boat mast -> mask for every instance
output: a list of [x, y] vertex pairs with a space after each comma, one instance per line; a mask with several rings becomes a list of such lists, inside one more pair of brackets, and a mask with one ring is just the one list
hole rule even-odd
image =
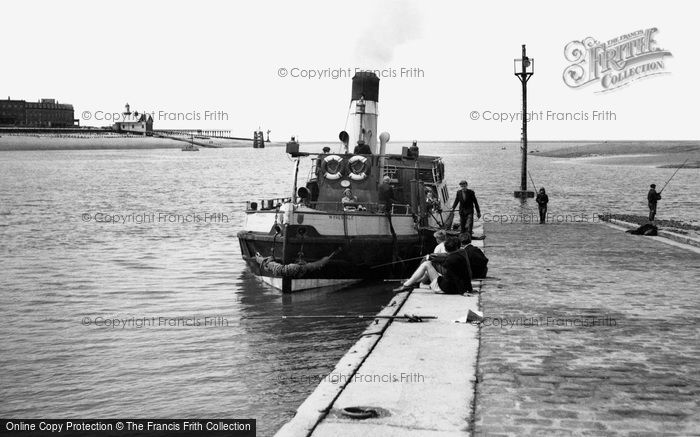
[[291, 198], [291, 202], [294, 203], [297, 191], [298, 171], [299, 169], [300, 159], [298, 156], [295, 161], [295, 168], [293, 184], [293, 189]]

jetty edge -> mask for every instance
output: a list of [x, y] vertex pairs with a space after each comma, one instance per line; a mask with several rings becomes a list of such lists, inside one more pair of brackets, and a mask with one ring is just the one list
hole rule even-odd
[[[655, 239], [659, 241], [669, 240], [675, 242], [688, 246], [688, 249], [696, 251], [700, 248], [700, 239], [661, 229], [658, 229], [658, 236], [646, 237], [647, 238]], [[610, 217], [605, 217], [602, 223], [612, 227], [616, 227], [622, 230], [629, 230], [638, 228], [640, 225], [638, 224]]]
[[[358, 341], [340, 360], [328, 378], [324, 379], [298, 409], [294, 417], [276, 433], [276, 437], [364, 436], [371, 435], [394, 436], [423, 436], [436, 435], [468, 436], [473, 434], [478, 359], [480, 344], [480, 325], [470, 323], [456, 323], [460, 319], [464, 320], [470, 311], [479, 311], [481, 307], [480, 293], [490, 286], [488, 280], [473, 280], [474, 293], [467, 295], [437, 294], [427, 288], [417, 288], [412, 291], [398, 294], [379, 314], [417, 314], [437, 316], [437, 319], [414, 323], [403, 320], [383, 320], [369, 326]], [[348, 412], [358, 407], [372, 416], [364, 419], [349, 417]], [[474, 240], [473, 244], [484, 251], [484, 240]], [[482, 230], [483, 221], [479, 221], [475, 234]]]

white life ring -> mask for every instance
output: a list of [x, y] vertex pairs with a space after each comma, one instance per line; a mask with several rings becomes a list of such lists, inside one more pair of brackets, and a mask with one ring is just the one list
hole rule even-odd
[[336, 155], [329, 155], [324, 158], [322, 165], [322, 171], [326, 179], [332, 180], [336, 180], [342, 178], [342, 172], [343, 168], [342, 164], [343, 160], [340, 156]]
[[[349, 177], [353, 180], [357, 181], [361, 181], [367, 178], [369, 170], [369, 167], [367, 163], [367, 157], [359, 155], [355, 155], [349, 159], [348, 163]], [[354, 163], [361, 162], [362, 166], [358, 171]]]

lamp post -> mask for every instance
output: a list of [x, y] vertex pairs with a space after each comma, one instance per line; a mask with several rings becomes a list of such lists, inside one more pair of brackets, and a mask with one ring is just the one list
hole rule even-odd
[[534, 59], [528, 58], [526, 54], [526, 47], [523, 43], [522, 48], [522, 58], [518, 59], [514, 59], [514, 73], [520, 80], [522, 87], [522, 116], [521, 147], [522, 153], [521, 176], [521, 182], [520, 189], [514, 192], [514, 197], [524, 199], [534, 197], [534, 192], [527, 189], [527, 82], [534, 73]]

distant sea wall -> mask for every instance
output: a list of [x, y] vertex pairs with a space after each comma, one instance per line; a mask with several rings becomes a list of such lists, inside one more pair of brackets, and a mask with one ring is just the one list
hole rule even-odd
[[[0, 151], [35, 150], [64, 150], [117, 149], [145, 149], [180, 148], [185, 144], [190, 142], [190, 136], [162, 136], [158, 135], [148, 136], [107, 132], [81, 132], [77, 131], [49, 133], [45, 132], [37, 133], [21, 133], [0, 131]], [[252, 147], [252, 141], [211, 137], [213, 138], [195, 138], [194, 143], [202, 147], [221, 148], [244, 147]], [[281, 143], [269, 143], [268, 147], [281, 145]]]

